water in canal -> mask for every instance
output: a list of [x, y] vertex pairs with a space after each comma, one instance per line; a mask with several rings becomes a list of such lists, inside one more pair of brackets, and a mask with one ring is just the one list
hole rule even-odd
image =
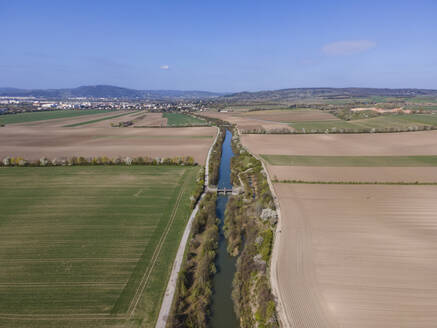
[[[213, 283], [214, 293], [212, 299], [212, 314], [209, 323], [210, 328], [238, 328], [239, 324], [234, 311], [231, 295], [232, 291], [232, 283], [236, 268], [236, 260], [227, 253], [227, 242], [224, 236], [223, 232], [224, 214], [229, 196], [221, 195], [217, 197], [216, 210], [216, 216], [220, 219], [219, 228], [219, 244], [216, 261], [217, 272], [214, 278]], [[219, 175], [218, 188], [232, 188], [230, 176], [230, 167], [231, 159], [234, 155], [232, 151], [231, 143], [232, 133], [227, 130], [224, 142], [222, 148], [222, 153], [219, 171]]]

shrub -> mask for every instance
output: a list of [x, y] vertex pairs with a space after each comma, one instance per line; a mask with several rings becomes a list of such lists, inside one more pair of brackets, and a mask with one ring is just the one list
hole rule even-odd
[[130, 165], [128, 166], [132, 165], [133, 160], [131, 159], [133, 158], [127, 157], [126, 158], [125, 157], [123, 161], [126, 165]]
[[11, 165], [11, 161], [10, 157], [5, 157], [7, 158], [4, 158], [2, 162], [4, 166], [8, 166]]
[[41, 157], [43, 158], [40, 158], [39, 162], [40, 166], [47, 166], [49, 162], [45, 157]]

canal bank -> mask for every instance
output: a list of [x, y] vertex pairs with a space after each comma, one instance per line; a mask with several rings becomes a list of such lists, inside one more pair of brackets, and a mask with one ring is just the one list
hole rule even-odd
[[[233, 136], [232, 132], [222, 127], [216, 143], [211, 149], [210, 181], [199, 203], [199, 211], [194, 219], [182, 266], [179, 273], [175, 297], [171, 313], [167, 321], [167, 328], [198, 327], [225, 328], [251, 328], [257, 326], [268, 328], [279, 328], [275, 300], [271, 290], [269, 272], [277, 218], [276, 207], [262, 162], [249, 153], [241, 144], [238, 133]], [[228, 197], [228, 190], [234, 195]]]
[[[175, 297], [179, 276], [184, 259], [184, 255], [191, 232], [193, 223], [199, 211], [200, 204], [206, 193], [204, 192], [191, 214], [181, 240], [175, 259], [165, 293], [162, 302], [160, 311], [154, 328], [166, 328], [168, 325], [169, 318], [172, 317], [171, 311], [175, 304]], [[205, 189], [208, 189], [209, 173], [209, 168], [211, 160], [211, 156], [214, 147], [217, 142], [221, 132], [219, 128], [217, 128], [217, 134], [208, 152], [205, 168]]]
[[[223, 228], [225, 217], [225, 212], [228, 201], [228, 195], [218, 195], [216, 203], [216, 215], [219, 220], [219, 243], [217, 251], [217, 255], [215, 263], [217, 271], [213, 280], [213, 292], [211, 308], [211, 316], [209, 322], [209, 327], [214, 328], [239, 328], [238, 320], [235, 314], [232, 298], [232, 284], [236, 269], [236, 259], [228, 254], [227, 249], [227, 241], [225, 237]], [[232, 189], [231, 176], [231, 160], [234, 155], [232, 149], [232, 133], [226, 129], [226, 135], [222, 146], [222, 150], [220, 162], [218, 182], [218, 189]]]

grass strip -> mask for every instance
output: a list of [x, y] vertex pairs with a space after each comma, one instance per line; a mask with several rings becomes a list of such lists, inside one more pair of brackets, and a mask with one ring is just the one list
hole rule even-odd
[[279, 166], [305, 166], [328, 167], [432, 167], [437, 166], [437, 155], [404, 156], [317, 156], [295, 155], [270, 155], [262, 154], [261, 157], [267, 161], [270, 165]]
[[272, 180], [273, 183], [277, 183], [300, 184], [320, 184], [343, 185], [437, 185], [437, 182], [417, 182], [419, 181], [413, 182], [382, 182], [376, 181], [372, 182], [358, 181], [318, 181], [296, 180], [279, 180], [275, 179], [277, 180]]

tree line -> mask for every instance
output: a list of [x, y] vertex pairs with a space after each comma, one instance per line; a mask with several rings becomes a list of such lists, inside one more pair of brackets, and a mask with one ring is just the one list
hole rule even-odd
[[206, 328], [210, 312], [211, 297], [213, 292], [212, 287], [212, 280], [216, 272], [215, 261], [217, 251], [219, 234], [218, 225], [218, 221], [215, 214], [216, 206], [216, 195], [208, 192], [199, 204], [199, 211], [194, 219], [191, 231], [191, 238], [185, 256], [182, 268], [179, 274], [178, 279], [175, 297], [168, 323], [168, 327], [173, 328], [184, 328], [189, 327]]
[[154, 158], [150, 157], [122, 157], [110, 158], [106, 156], [90, 157], [75, 156], [67, 158], [68, 157], [49, 159], [45, 157], [42, 157], [38, 160], [30, 160], [19, 157], [8, 157], [3, 158], [0, 164], [2, 166], [23, 166], [21, 167], [30, 166], [40, 167], [51, 166], [83, 166], [106, 165], [170, 165], [195, 166], [198, 165], [192, 156], [188, 156], [166, 157], [162, 158], [158, 157]]

